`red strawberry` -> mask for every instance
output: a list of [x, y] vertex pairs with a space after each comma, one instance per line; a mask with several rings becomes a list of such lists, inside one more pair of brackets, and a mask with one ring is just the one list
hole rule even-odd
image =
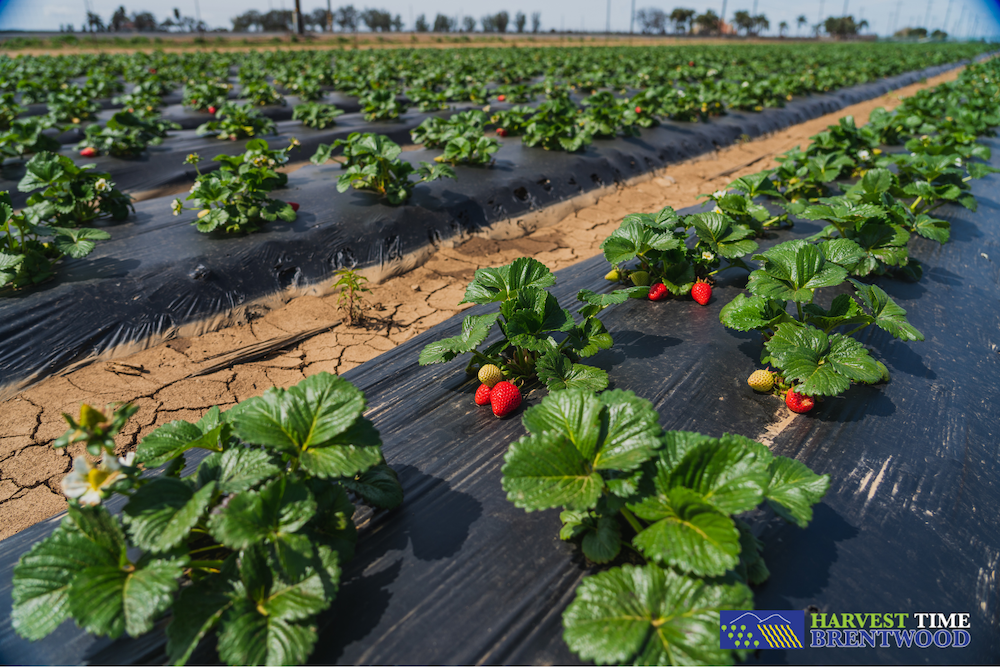
[[209, 106], [208, 108], [208, 112], [211, 114], [215, 114], [217, 110], [218, 109], [214, 106]]
[[698, 282], [691, 288], [691, 296], [696, 302], [702, 305], [707, 305], [711, 297], [712, 291], [711, 285], [705, 282]]
[[297, 212], [300, 208], [300, 204], [295, 202], [286, 202], [292, 207], [293, 211]]
[[799, 394], [789, 389], [786, 394], [785, 401], [788, 408], [793, 412], [802, 414], [811, 410], [815, 405], [815, 401], [812, 397]]
[[642, 113], [642, 111], [641, 107], [637, 106], [635, 109], [635, 113], [640, 114]]
[[516, 386], [506, 381], [502, 381], [493, 386], [490, 396], [490, 400], [494, 414], [498, 417], [503, 417], [509, 414], [518, 408], [521, 403], [521, 395]]
[[481, 384], [475, 394], [475, 403], [480, 406], [490, 404], [492, 388], [485, 384]]
[[504, 102], [506, 98], [505, 99], [505, 95], [502, 94], [498, 96], [497, 99], [500, 102]]
[[80, 152], [80, 156], [88, 158], [97, 156], [97, 150], [92, 147], [85, 147]]
[[695, 62], [693, 61], [689, 61], [688, 65], [692, 67], [695, 66]]
[[500, 127], [496, 129], [496, 133], [498, 137], [503, 137], [507, 136], [507, 132], [504, 128]]
[[649, 288], [648, 298], [653, 301], [659, 301], [665, 299], [668, 295], [668, 290], [664, 284], [659, 282], [654, 284]]
[[158, 73], [157, 72], [157, 69], [155, 68], [149, 68], [149, 73], [154, 74]]

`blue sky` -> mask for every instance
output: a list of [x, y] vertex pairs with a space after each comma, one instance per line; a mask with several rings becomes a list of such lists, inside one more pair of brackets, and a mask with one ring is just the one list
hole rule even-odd
[[[802, 13], [814, 24], [822, 16], [841, 15], [846, 3], [847, 13], [868, 20], [871, 32], [881, 34], [910, 25], [924, 26], [929, 6], [931, 26], [940, 26], [947, 16], [946, 31], [963, 37], [978, 27], [978, 36], [1000, 35], [1000, 0], [904, 0], [823, 0], [805, 0], [791, 4], [785, 0], [677, 0], [669, 3], [636, 0], [636, 10], [655, 6], [668, 12], [676, 5], [700, 11], [711, 8], [720, 13], [724, 2], [729, 20], [738, 9], [766, 14], [775, 33], [781, 21], [788, 21], [791, 35], [796, 34], [796, 17]], [[599, 31], [605, 28], [608, 0], [556, 0], [545, 3], [503, 0], [499, 3], [473, 4], [459, 0], [371, 0], [354, 1], [356, 8], [376, 7], [400, 14], [408, 28], [419, 14], [424, 13], [431, 19], [438, 12], [454, 17], [468, 15], [478, 18], [489, 11], [504, 9], [511, 13], [540, 11], [543, 29], [557, 29]], [[0, 29], [55, 30], [62, 24], [72, 23], [79, 29], [88, 5], [106, 20], [123, 0], [0, 0]], [[168, 0], [161, 2], [146, 0], [130, 0], [124, 3], [128, 11], [149, 10], [162, 20], [177, 6], [183, 14], [195, 16], [197, 3], [201, 18], [213, 27], [231, 27], [230, 18], [249, 9], [291, 8], [294, 0]], [[611, 30], [628, 31], [632, 0], [611, 0]], [[302, 0], [304, 11], [326, 6], [325, 0]], [[342, 0], [331, 0], [333, 8], [346, 3]]]

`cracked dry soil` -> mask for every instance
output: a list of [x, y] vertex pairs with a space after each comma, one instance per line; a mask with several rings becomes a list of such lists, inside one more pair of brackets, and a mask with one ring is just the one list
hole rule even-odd
[[[477, 268], [503, 265], [528, 254], [556, 271], [600, 253], [599, 245], [627, 213], [653, 211], [669, 205], [679, 209], [696, 203], [698, 195], [723, 187], [737, 177], [776, 166], [773, 157], [799, 144], [845, 115], [852, 114], [862, 124], [875, 107], [893, 108], [901, 97], [958, 77], [956, 70], [783, 131], [666, 168], [666, 173], [636, 185], [621, 188], [553, 225], [516, 239], [502, 241], [473, 238], [453, 249], [441, 249], [424, 266], [375, 286], [367, 297], [372, 321], [367, 327], [340, 325], [336, 294], [296, 297], [281, 308], [261, 314], [249, 323], [194, 337], [175, 339], [116, 361], [100, 361], [68, 373], [42, 380], [0, 406], [0, 540], [64, 510], [66, 504], [59, 485], [74, 457], [85, 454], [80, 446], [57, 452], [49, 444], [67, 429], [61, 413], [77, 414], [83, 402], [99, 407], [122, 400], [134, 403], [140, 409], [117, 437], [118, 454], [134, 450], [138, 441], [155, 428], [177, 419], [195, 421], [214, 404], [224, 409], [275, 386], [287, 387], [320, 370], [340, 374], [440, 323], [464, 309], [457, 305]], [[198, 376], [223, 353], [325, 327], [333, 327], [263, 358]]]

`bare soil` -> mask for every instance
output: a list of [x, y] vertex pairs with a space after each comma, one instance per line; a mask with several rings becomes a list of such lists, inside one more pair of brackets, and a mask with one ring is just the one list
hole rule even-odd
[[[644, 183], [620, 188], [559, 222], [522, 237], [506, 240], [472, 239], [455, 248], [441, 250], [420, 268], [373, 286], [368, 298], [370, 320], [365, 326], [348, 326], [341, 321], [336, 294], [298, 297], [248, 323], [195, 337], [174, 339], [125, 358], [101, 362], [43, 380], [0, 406], [0, 540], [65, 509], [59, 483], [80, 451], [56, 452], [49, 444], [67, 429], [61, 413], [77, 414], [81, 403], [102, 407], [112, 402], [131, 401], [140, 409], [116, 440], [120, 454], [135, 448], [137, 441], [155, 428], [176, 419], [196, 420], [213, 404], [225, 408], [274, 386], [287, 387], [320, 370], [341, 374], [440, 323], [464, 309], [457, 305], [477, 268], [505, 264], [520, 256], [532, 256], [556, 271], [600, 253], [599, 246], [626, 214], [671, 206], [677, 209], [697, 203], [699, 195], [721, 188], [736, 178], [775, 166], [774, 157], [795, 146], [808, 144], [808, 138], [849, 113], [862, 125], [875, 107], [896, 107], [900, 98], [958, 77], [956, 70], [812, 121], [696, 159], [674, 165]], [[226, 364], [233, 357], [247, 358], [248, 351], [257, 351], [252, 361]], [[291, 337], [305, 338], [288, 346]], [[277, 350], [260, 358], [261, 350]]]

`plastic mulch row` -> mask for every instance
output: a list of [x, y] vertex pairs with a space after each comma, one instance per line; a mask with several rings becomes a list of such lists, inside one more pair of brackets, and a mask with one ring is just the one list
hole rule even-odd
[[[705, 124], [666, 121], [662, 127], [642, 131], [642, 141], [667, 152], [680, 150], [681, 158], [691, 157], [734, 143], [744, 136], [755, 137], [821, 116], [959, 66], [955, 63], [937, 66], [831, 92], [793, 99], [783, 108], [766, 109], [758, 113], [734, 112]], [[139, 158], [127, 160], [105, 156], [84, 161], [96, 164], [99, 170], [109, 172], [119, 188], [129, 192], [142, 192], [195, 180], [195, 170], [183, 164], [185, 155], [198, 152], [204, 160], [202, 170], [213, 167], [212, 158], [218, 154], [237, 154], [243, 151], [247, 140], [223, 141], [210, 137], [198, 137], [192, 129], [174, 132], [163, 145], [151, 147]], [[352, 132], [374, 132], [387, 135], [399, 144], [410, 144], [410, 131], [430, 115], [450, 115], [450, 110], [430, 114], [411, 111], [396, 121], [366, 122], [359, 113], [348, 113], [337, 119], [337, 125], [323, 130], [313, 130], [291, 120], [292, 107], [261, 107], [262, 112], [278, 121], [279, 135], [264, 138], [276, 146], [284, 146], [292, 135], [302, 141], [304, 146], [296, 152], [296, 159], [306, 159], [312, 155], [319, 143], [329, 143]], [[16, 208], [24, 205], [27, 195], [17, 191], [17, 183], [23, 174], [23, 166], [8, 163], [0, 176], [0, 190], [10, 190]], [[175, 106], [164, 110], [165, 116], [193, 129], [211, 119], [210, 115]], [[652, 162], [646, 162], [639, 171], [649, 171], [669, 164], [661, 157], [652, 156]], [[619, 150], [631, 150], [620, 140], [598, 142], [604, 144], [620, 144]], [[336, 95], [332, 102], [350, 103], [354, 98]], [[62, 152], [77, 159], [75, 151], [67, 146]], [[496, 109], [509, 108], [509, 104], [494, 103], [490, 106]], [[504, 143], [519, 143], [519, 138], [507, 138]], [[355, 102], [343, 108], [357, 112]], [[468, 103], [456, 105], [456, 109], [471, 108]]]
[[[854, 648], [761, 651], [753, 660], [768, 663], [837, 664], [977, 664], [994, 662], [1000, 651], [1000, 608], [995, 577], [1000, 541], [997, 435], [1000, 363], [995, 342], [1000, 325], [1000, 287], [994, 250], [1000, 243], [1000, 174], [973, 183], [980, 210], [941, 209], [952, 224], [952, 241], [944, 246], [921, 239], [912, 243], [912, 256], [925, 264], [920, 283], [878, 280], [927, 338], [923, 343], [902, 343], [875, 329], [862, 339], [893, 374], [889, 384], [853, 387], [775, 432], [771, 449], [831, 476], [832, 486], [807, 530], [788, 525], [765, 510], [748, 518], [763, 541], [771, 579], [756, 589], [756, 609], [804, 609], [812, 605], [822, 612], [903, 613], [932, 612], [971, 614], [970, 644], [963, 648]], [[476, 384], [464, 374], [464, 357], [443, 365], [419, 367], [416, 358], [424, 344], [459, 332], [459, 316], [343, 375], [367, 393], [370, 417], [382, 434], [386, 459], [399, 472], [406, 498], [400, 509], [378, 514], [360, 531], [357, 554], [345, 570], [342, 588], [331, 610], [320, 617], [318, 643], [311, 659], [317, 663], [434, 664], [570, 664], [579, 662], [562, 641], [561, 615], [581, 578], [592, 572], [576, 547], [560, 541], [558, 511], [526, 513], [507, 501], [500, 482], [504, 451], [524, 431], [518, 416], [545, 393], [533, 391], [515, 415], [501, 421], [472, 402]], [[753, 393], [745, 383], [762, 349], [759, 336], [726, 330], [718, 321], [720, 308], [741, 292], [747, 274], [735, 270], [720, 281], [707, 308], [688, 300], [632, 301], [607, 309], [602, 317], [616, 344], [589, 361], [608, 370], [613, 388], [631, 390], [655, 403], [663, 428], [692, 430], [718, 436], [727, 431], [757, 438], [789, 413], [777, 397]], [[95, 641], [67, 621], [49, 640], [32, 644], [15, 637], [6, 617], [0, 625], [0, 659], [10, 664], [162, 661], [162, 636], [156, 632], [140, 640]], [[0, 610], [9, 610], [11, 570], [18, 556], [55, 526], [55, 517], [0, 542]], [[598, 257], [560, 271], [554, 293], [569, 307], [579, 289], [607, 290], [604, 258]], [[820, 231], [820, 223], [798, 222], [792, 231], [777, 232], [767, 245]], [[988, 140], [995, 165], [1000, 165], [1000, 141]], [[218, 659], [205, 649], [194, 662]], [[490, 311], [483, 305], [462, 315]]]

